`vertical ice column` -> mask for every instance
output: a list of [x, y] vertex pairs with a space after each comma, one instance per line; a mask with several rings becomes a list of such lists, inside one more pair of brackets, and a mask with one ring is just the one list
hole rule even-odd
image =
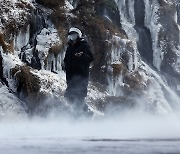
[[111, 74], [112, 75], [108, 77], [108, 83], [109, 83], [108, 87], [108, 91], [111, 96], [123, 96], [122, 86], [124, 85], [123, 81], [123, 77], [122, 72], [119, 76], [114, 79], [113, 75]]
[[[123, 39], [117, 36], [114, 36], [113, 39], [115, 42], [114, 46], [113, 44], [110, 52], [110, 57], [107, 64], [108, 64], [108, 73], [107, 77], [108, 83], [108, 92], [113, 96], [123, 96], [123, 92], [122, 87], [124, 86], [123, 77], [123, 71], [125, 71], [126, 69], [130, 72], [136, 70], [136, 69], [138, 66], [138, 54], [136, 44], [132, 44], [134, 43], [126, 39]], [[122, 55], [124, 54], [129, 57], [126, 58], [128, 58], [126, 62], [123, 62]], [[132, 47], [129, 46], [131, 45]]]
[[30, 35], [30, 26], [29, 24], [26, 28], [22, 29], [20, 29], [16, 36], [14, 38], [14, 47], [15, 51], [14, 51], [16, 55], [19, 55], [21, 51], [21, 49], [29, 43]]
[[[121, 89], [122, 89], [121, 87], [123, 83], [123, 79], [122, 72], [118, 72], [118, 74], [114, 75], [114, 70], [113, 66], [115, 66], [119, 67], [121, 64], [121, 59], [124, 48], [123, 46], [119, 47], [120, 45], [120, 40], [122, 44], [122, 42], [121, 38], [117, 36], [114, 36], [112, 40], [111, 41], [115, 42], [116, 45], [112, 44], [111, 51], [108, 53], [110, 53], [109, 58], [107, 62], [108, 66], [108, 76], [107, 74], [108, 88], [107, 86], [108, 91], [111, 96], [122, 96], [123, 94]], [[118, 47], [117, 45], [118, 43], [119, 45]]]
[[[131, 70], [138, 68], [137, 67], [138, 55], [138, 51], [136, 42], [138, 38], [138, 36], [136, 30], [134, 29], [135, 21], [134, 0], [116, 0], [120, 14], [122, 27], [125, 31], [128, 37], [132, 42], [134, 49], [135, 49], [131, 55], [128, 66], [130, 71]], [[133, 66], [134, 64], [134, 68]]]
[[64, 52], [60, 52], [56, 57], [54, 54], [48, 54], [48, 57], [46, 67], [45, 69], [50, 71], [54, 71], [57, 72], [62, 71], [62, 66], [61, 65], [63, 61], [64, 57], [65, 52], [64, 54]]
[[159, 33], [162, 27], [162, 25], [158, 22], [159, 18], [158, 11], [159, 13], [159, 4], [157, 0], [150, 2], [150, 0], [144, 0], [145, 6], [145, 26], [148, 27], [151, 33], [153, 53], [153, 65], [159, 70], [160, 70], [161, 64], [164, 57], [164, 53], [161, 48], [159, 42]]
[[122, 27], [125, 31], [129, 39], [134, 40], [136, 40], [137, 36], [136, 30], [134, 28], [135, 23], [134, 10], [134, 0], [116, 0], [116, 4], [117, 3], [120, 14]]

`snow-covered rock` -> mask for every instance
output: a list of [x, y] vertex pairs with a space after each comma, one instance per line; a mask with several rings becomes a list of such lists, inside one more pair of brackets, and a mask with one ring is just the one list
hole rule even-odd
[[12, 94], [4, 84], [3, 86], [0, 82], [0, 97], [1, 95], [0, 100], [0, 120], [4, 119], [13, 120], [24, 119], [22, 118], [26, 119], [28, 116], [27, 111], [26, 113], [27, 109], [27, 108], [25, 104], [19, 99], [17, 97], [13, 92]]

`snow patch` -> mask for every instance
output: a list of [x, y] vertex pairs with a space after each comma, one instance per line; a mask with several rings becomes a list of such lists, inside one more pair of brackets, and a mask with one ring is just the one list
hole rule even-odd
[[23, 106], [26, 106], [12, 93], [10, 93], [6, 86], [5, 86], [0, 83], [0, 97], [1, 95], [0, 100], [0, 120], [5, 119], [13, 120], [22, 119], [22, 118], [27, 119], [27, 115], [26, 110]]
[[75, 9], [74, 8], [69, 1], [66, 0], [65, 2], [65, 6], [66, 10], [70, 11], [71, 10]]
[[18, 56], [13, 54], [7, 53], [9, 54], [3, 54], [3, 72], [5, 77], [10, 78], [11, 78], [11, 69], [18, 65], [21, 66], [25, 64], [20, 60]]
[[64, 90], [65, 92], [66, 86], [65, 73], [64, 72], [60, 72], [57, 74], [55, 74], [49, 71], [43, 70], [37, 71], [39, 70], [32, 70], [31, 72], [35, 75], [37, 75], [40, 79], [40, 83], [41, 81], [40, 86], [41, 86], [40, 91], [41, 92], [48, 95], [49, 96], [51, 96], [62, 97], [63, 95]]

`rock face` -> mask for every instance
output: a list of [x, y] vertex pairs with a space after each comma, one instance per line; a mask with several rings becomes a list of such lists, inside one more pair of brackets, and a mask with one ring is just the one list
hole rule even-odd
[[43, 108], [46, 106], [52, 106], [46, 102], [54, 97], [57, 102], [63, 102], [63, 93], [66, 87], [64, 74], [61, 68], [61, 65], [67, 44], [66, 41], [68, 29], [73, 26], [79, 27], [82, 31], [84, 36], [91, 46], [95, 59], [91, 67], [91, 75], [87, 102], [101, 110], [109, 113], [110, 108], [114, 110], [117, 106], [117, 112], [127, 107], [129, 109], [140, 108], [146, 111], [158, 113], [167, 113], [171, 112], [180, 106], [179, 102], [180, 90], [177, 85], [180, 85], [180, 42], [179, 38], [180, 26], [180, 4], [176, 1], [154, 0], [97, 0], [93, 1], [69, 0], [62, 1], [56, 0], [24, 0], [18, 1], [4, 0], [0, 2], [0, 11], [1, 15], [0, 26], [0, 34], [4, 35], [3, 41], [8, 43], [9, 50], [5, 54], [5, 45], [0, 39], [1, 51], [0, 64], [1, 70], [0, 74], [2, 83], [7, 80], [11, 90], [18, 93], [20, 99], [25, 102], [31, 113], [38, 110], [38, 107]]

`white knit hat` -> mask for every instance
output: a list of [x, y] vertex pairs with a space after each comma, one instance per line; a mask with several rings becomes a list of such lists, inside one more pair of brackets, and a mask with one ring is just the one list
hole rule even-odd
[[77, 28], [73, 27], [71, 28], [70, 29], [68, 34], [70, 34], [72, 32], [76, 32], [78, 35], [80, 39], [82, 36], [82, 32]]

